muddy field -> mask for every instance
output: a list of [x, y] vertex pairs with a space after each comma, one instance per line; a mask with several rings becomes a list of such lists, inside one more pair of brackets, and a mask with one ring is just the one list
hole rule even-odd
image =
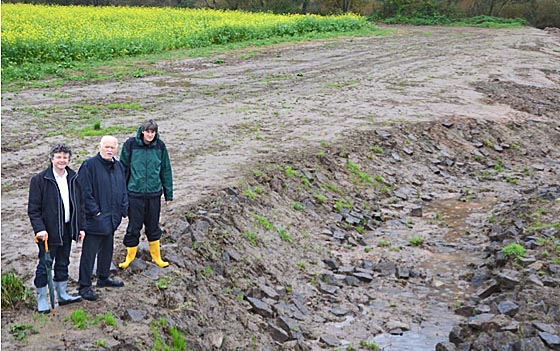
[[[338, 39], [243, 50], [215, 57], [151, 63], [162, 74], [94, 84], [76, 83], [2, 94], [2, 272], [14, 270], [31, 289], [37, 251], [26, 212], [29, 178], [44, 168], [50, 146], [63, 140], [74, 148], [73, 168], [94, 152], [99, 137], [75, 137], [75, 131], [100, 119], [103, 127], [124, 126], [133, 129], [146, 118], [155, 119], [169, 148], [174, 172], [175, 201], [162, 211], [162, 253], [172, 266], [162, 270], [150, 262], [146, 241], [141, 244], [139, 257], [128, 270], [114, 273], [127, 284], [123, 289], [100, 290], [100, 300], [60, 307], [54, 316], [39, 316], [26, 306], [2, 311], [2, 348], [6, 350], [92, 350], [96, 349], [149, 350], [158, 342], [172, 345], [171, 328], [184, 332], [188, 350], [365, 350], [375, 344], [386, 350], [461, 350], [543, 350], [560, 348], [560, 222], [560, 37], [557, 32], [532, 29], [489, 29], [422, 27], [393, 27], [395, 33], [381, 37]], [[98, 322], [78, 331], [67, 317], [79, 306], [93, 318], [110, 311], [117, 321], [117, 327]], [[516, 241], [527, 250], [524, 258], [504, 257], [502, 247]], [[126, 220], [116, 233], [114, 263], [122, 261], [126, 253], [122, 243]], [[73, 247], [70, 288], [76, 290], [80, 247]], [[14, 331], [21, 324], [35, 327], [19, 339]], [[115, 135], [123, 142], [132, 132]]]

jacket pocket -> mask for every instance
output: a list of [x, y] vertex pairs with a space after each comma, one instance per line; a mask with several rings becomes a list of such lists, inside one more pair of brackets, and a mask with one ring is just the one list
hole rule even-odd
[[87, 218], [86, 223], [86, 234], [89, 233], [100, 235], [107, 235], [112, 233], [112, 222], [110, 213], [105, 214], [101, 213], [100, 215]]

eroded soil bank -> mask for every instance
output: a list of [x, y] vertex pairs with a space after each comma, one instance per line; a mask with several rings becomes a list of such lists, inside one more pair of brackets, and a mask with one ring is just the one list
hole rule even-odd
[[[157, 118], [172, 153], [177, 199], [163, 214], [163, 255], [172, 265], [163, 270], [150, 263], [146, 244], [141, 245], [139, 257], [128, 270], [114, 273], [127, 284], [123, 289], [101, 290], [100, 301], [58, 308], [55, 316], [38, 317], [26, 306], [2, 312], [2, 347], [6, 349], [152, 349], [156, 339], [171, 345], [170, 326], [186, 334], [188, 349], [199, 350], [311, 350], [364, 349], [373, 342], [388, 350], [474, 350], [494, 349], [529, 350], [555, 349], [560, 334], [558, 249], [560, 204], [559, 37], [535, 29], [497, 30], [434, 28], [398, 28], [394, 36], [379, 38], [356, 38], [244, 51], [215, 58], [156, 63], [165, 74], [129, 81], [54, 87], [2, 94], [2, 269], [20, 273], [29, 287], [36, 255], [25, 213], [27, 184], [30, 176], [42, 168], [48, 146], [62, 138], [75, 147], [80, 158], [93, 153], [96, 138], [74, 139], [70, 128], [84, 124], [85, 106], [97, 106], [106, 125], [135, 125], [145, 118]], [[109, 311], [118, 319], [116, 328], [99, 322], [77, 331], [66, 318], [78, 306], [94, 317]], [[503, 246], [518, 241], [527, 251], [524, 258], [503, 257]], [[9, 331], [18, 324], [33, 324], [37, 331], [19, 340]], [[115, 263], [125, 257], [121, 240], [125, 222], [116, 235]], [[143, 106], [136, 110], [103, 109], [107, 104], [127, 102]], [[73, 252], [70, 286], [75, 289], [79, 248]]]

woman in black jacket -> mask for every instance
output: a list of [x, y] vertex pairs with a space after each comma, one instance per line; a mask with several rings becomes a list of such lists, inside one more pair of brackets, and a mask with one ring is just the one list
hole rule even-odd
[[50, 311], [47, 295], [47, 269], [45, 257], [44, 240], [48, 243], [49, 253], [53, 261], [54, 276], [53, 283], [58, 295], [58, 301], [59, 305], [76, 302], [82, 299], [78, 296], [67, 295], [68, 266], [70, 262], [71, 240], [80, 241], [85, 237], [84, 229], [85, 219], [81, 199], [80, 188], [77, 183], [77, 174], [68, 167], [72, 153], [70, 148], [63, 144], [59, 144], [50, 151], [49, 158], [51, 165], [45, 170], [36, 175], [31, 179], [29, 192], [28, 207], [28, 215], [38, 243], [39, 251], [39, 261], [35, 275], [34, 284], [37, 289], [38, 312], [45, 313]]

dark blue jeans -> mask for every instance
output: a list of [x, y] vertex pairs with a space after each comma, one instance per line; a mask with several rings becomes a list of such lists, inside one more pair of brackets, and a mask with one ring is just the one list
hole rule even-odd
[[129, 221], [126, 233], [123, 242], [126, 247], [134, 247], [139, 245], [140, 236], [140, 232], [143, 226], [145, 226], [145, 231], [148, 241], [153, 241], [160, 240], [162, 233], [159, 223], [161, 206], [161, 196], [141, 198], [130, 196], [129, 199], [129, 214], [128, 212]]
[[[70, 254], [72, 241], [70, 231], [70, 226], [69, 223], [64, 226], [63, 242], [63, 246], [49, 246], [49, 253], [53, 262], [53, 266], [49, 268], [54, 270], [53, 280], [59, 282], [68, 280], [68, 266], [70, 262]], [[36, 288], [41, 288], [47, 286], [47, 270], [45, 262], [45, 249], [43, 240], [38, 242], [39, 254], [38, 256], [39, 260], [35, 275], [34, 284]]]

